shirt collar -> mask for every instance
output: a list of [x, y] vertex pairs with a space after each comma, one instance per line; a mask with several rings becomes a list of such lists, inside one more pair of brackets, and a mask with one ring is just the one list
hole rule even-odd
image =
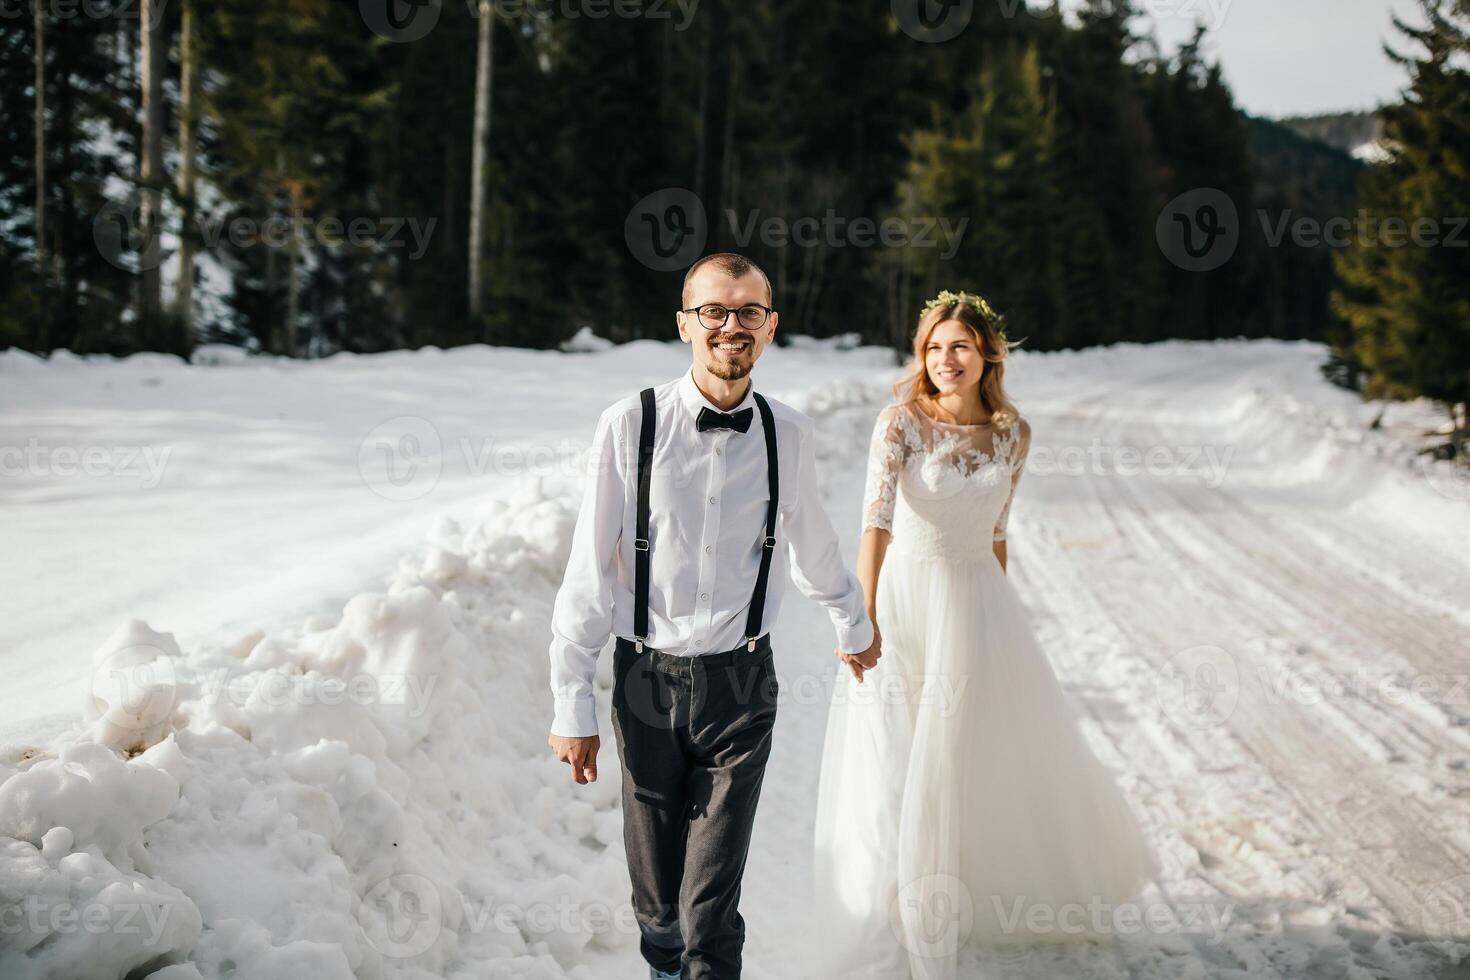
[[[706, 407], [715, 412], [724, 412], [706, 398], [693, 380], [692, 368], [681, 377], [678, 387], [680, 399], [692, 417], [697, 418], [700, 409]], [[726, 414], [732, 414], [754, 404], [754, 386], [752, 381], [747, 387], [747, 391], [741, 402]]]

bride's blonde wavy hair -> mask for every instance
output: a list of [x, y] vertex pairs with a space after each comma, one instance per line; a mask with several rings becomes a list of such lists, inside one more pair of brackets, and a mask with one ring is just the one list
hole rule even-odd
[[921, 402], [929, 411], [925, 413], [935, 418], [937, 406], [935, 400], [939, 392], [929, 376], [926, 366], [926, 347], [935, 328], [942, 323], [952, 320], [960, 323], [970, 332], [985, 362], [978, 385], [981, 401], [997, 428], [1009, 425], [1020, 415], [1004, 390], [1005, 358], [1014, 344], [1005, 337], [1005, 322], [982, 297], [964, 293], [954, 294], [947, 291], [927, 305], [917, 324], [912, 343], [913, 356], [910, 368], [893, 387], [895, 398], [912, 407]]

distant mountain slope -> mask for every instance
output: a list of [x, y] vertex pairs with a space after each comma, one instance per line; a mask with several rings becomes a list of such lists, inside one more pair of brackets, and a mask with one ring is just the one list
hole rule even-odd
[[1327, 303], [1334, 281], [1331, 247], [1308, 244], [1295, 236], [1294, 230], [1322, 229], [1330, 219], [1354, 216], [1357, 209], [1357, 179], [1365, 165], [1344, 150], [1298, 133], [1294, 128], [1277, 121], [1246, 116], [1245, 121], [1253, 186], [1253, 213], [1249, 218], [1249, 231], [1262, 248], [1276, 251], [1275, 262], [1262, 263], [1263, 277], [1257, 288], [1279, 299], [1267, 309], [1272, 320], [1264, 325], [1266, 334], [1274, 336], [1329, 337], [1336, 324]]
[[1276, 122], [1307, 138], [1335, 147], [1370, 163], [1382, 157], [1382, 119], [1376, 111], [1357, 111], [1308, 116], [1282, 118]]
[[[1304, 133], [1300, 127], [1287, 120], [1274, 121], [1266, 118], [1247, 117], [1246, 121], [1257, 201], [1268, 207], [1286, 207], [1319, 218], [1352, 214], [1356, 206], [1356, 182], [1364, 164], [1350, 153], [1353, 148]], [[1351, 132], [1344, 125], [1339, 134], [1346, 140], [1365, 131]]]

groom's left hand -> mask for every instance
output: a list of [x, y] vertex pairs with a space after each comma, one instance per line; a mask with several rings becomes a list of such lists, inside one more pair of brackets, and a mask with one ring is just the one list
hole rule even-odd
[[867, 649], [859, 653], [845, 653], [839, 648], [835, 648], [834, 652], [842, 662], [848, 666], [859, 683], [863, 682], [863, 674], [874, 667], [881, 656], [881, 637], [875, 625], [872, 642]]

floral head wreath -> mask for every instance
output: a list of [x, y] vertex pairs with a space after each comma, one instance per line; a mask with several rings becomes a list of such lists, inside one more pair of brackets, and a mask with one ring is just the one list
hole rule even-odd
[[925, 304], [919, 316], [924, 317], [929, 315], [929, 311], [938, 306], [968, 306], [976, 312], [999, 333], [1002, 341], [1006, 339], [1006, 319], [999, 314], [986, 298], [975, 293], [960, 292], [956, 293], [946, 289]]

